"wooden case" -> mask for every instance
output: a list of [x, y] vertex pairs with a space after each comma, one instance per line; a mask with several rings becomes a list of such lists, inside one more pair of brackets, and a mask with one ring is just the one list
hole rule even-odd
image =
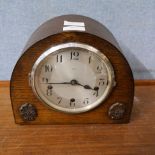
[[[77, 124], [100, 123], [125, 123], [129, 122], [133, 103], [134, 91], [134, 85], [133, 76], [130, 67], [128, 63], [122, 54], [117, 42], [111, 33], [103, 25], [96, 21], [90, 18], [82, 16], [76, 15], [64, 15], [53, 19], [48, 21], [42, 25], [33, 33], [26, 46], [13, 71], [11, 79], [10, 90], [11, 101], [15, 120], [16, 123], [21, 124]], [[104, 53], [110, 61], [114, 69], [115, 75], [116, 85], [113, 89], [106, 101], [96, 108], [88, 112], [83, 113], [79, 114], [68, 114], [53, 110], [42, 103], [34, 94], [29, 84], [29, 74], [35, 62], [42, 53], [51, 47], [62, 43], [66, 43], [68, 42], [75, 42], [84, 43], [92, 46]], [[77, 22], [83, 22], [84, 24], [85, 31], [71, 30], [63, 31], [64, 21]], [[25, 112], [25, 116], [35, 116], [31, 119], [24, 118], [20, 111], [23, 104], [24, 106], [26, 102], [32, 104], [32, 107], [26, 109], [29, 110]], [[35, 109], [31, 110], [33, 106]]]

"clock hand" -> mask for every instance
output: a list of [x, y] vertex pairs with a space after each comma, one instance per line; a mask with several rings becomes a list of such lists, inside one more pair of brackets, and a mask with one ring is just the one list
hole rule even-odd
[[71, 84], [74, 85], [79, 85], [85, 88], [86, 89], [91, 89], [94, 90], [88, 85], [84, 85], [80, 84], [77, 80], [71, 80]]
[[77, 83], [78, 85], [82, 86], [86, 89], [90, 89], [95, 91], [97, 92], [93, 94], [97, 96], [96, 97], [98, 96], [99, 87], [95, 86], [97, 87], [94, 87], [94, 89], [92, 88], [88, 85], [84, 85]]
[[[98, 94], [99, 87], [94, 87], [94, 89], [96, 92], [96, 96], [97, 98]], [[95, 96], [95, 93], [94, 94]]]
[[88, 85], [84, 85], [80, 84], [77, 80], [74, 79], [69, 82], [64, 82], [56, 83], [58, 82], [50, 83], [44, 83], [47, 84], [68, 84], [75, 85], [79, 85], [85, 88], [85, 89], [89, 89], [97, 91], [99, 90], [95, 89], [99, 87], [95, 87], [94, 89], [92, 88]]
[[69, 82], [59, 82], [61, 83], [57, 82], [49, 82], [51, 83], [48, 82], [43, 84], [66, 84], [77, 85], [78, 84], [76, 80], [72, 80]]
[[79, 85], [85, 88], [85, 89], [89, 89], [97, 91], [97, 95], [98, 93], [99, 87], [95, 87], [94, 89], [92, 88], [88, 85], [84, 85], [80, 84], [77, 80], [71, 80], [71, 84], [74, 85]]
[[72, 84], [69, 82], [63, 82], [59, 83], [55, 82], [53, 83], [43, 83], [46, 84]]

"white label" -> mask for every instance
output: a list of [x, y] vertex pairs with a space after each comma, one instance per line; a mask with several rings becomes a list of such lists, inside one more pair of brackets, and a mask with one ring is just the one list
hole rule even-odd
[[76, 22], [64, 21], [63, 31], [73, 31], [71, 30], [78, 31], [85, 31], [85, 23], [83, 22]]

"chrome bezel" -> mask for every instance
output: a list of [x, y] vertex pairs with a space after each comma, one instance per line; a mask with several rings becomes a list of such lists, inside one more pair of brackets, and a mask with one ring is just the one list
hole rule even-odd
[[[39, 100], [40, 100], [51, 108], [62, 112], [76, 114], [76, 113], [80, 113], [88, 111], [93, 109], [98, 106], [105, 101], [105, 100], [109, 95], [112, 89], [115, 85], [116, 83], [115, 81], [114, 70], [108, 58], [102, 53], [97, 49], [92, 46], [91, 46], [87, 44], [80, 43], [74, 42], [68, 42], [70, 43], [65, 43], [54, 46], [49, 49], [39, 56], [39, 57], [34, 64], [31, 71], [30, 76], [31, 86], [33, 91]], [[98, 100], [91, 104], [87, 106], [79, 108], [71, 109], [64, 108], [52, 103], [47, 99], [44, 96], [44, 99], [42, 94], [42, 97], [40, 93], [39, 95], [35, 85], [35, 75], [37, 68], [42, 61], [50, 54], [56, 52], [61, 49], [67, 48], [71, 47], [76, 47], [88, 50], [88, 51], [93, 52], [99, 56], [103, 61], [106, 67], [108, 74], [108, 83], [109, 83], [107, 87], [104, 92], [104, 93]]]

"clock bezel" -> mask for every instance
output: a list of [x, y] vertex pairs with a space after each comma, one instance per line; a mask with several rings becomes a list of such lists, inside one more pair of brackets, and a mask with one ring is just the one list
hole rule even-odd
[[[112, 89], [116, 84], [114, 70], [112, 65], [107, 57], [101, 52], [96, 48], [90, 45], [84, 43], [74, 42], [70, 42], [68, 43], [64, 43], [57, 45], [53, 46], [41, 54], [35, 62], [32, 68], [32, 70], [30, 74], [30, 81], [32, 89], [37, 98], [44, 104], [50, 108], [55, 110], [58, 111], [65, 112], [63, 113], [77, 114], [89, 111], [97, 107], [106, 100], [110, 93], [111, 93]], [[58, 106], [57, 105], [50, 102], [50, 105], [48, 99], [46, 99], [46, 101], [39, 95], [37, 89], [35, 85], [35, 75], [37, 68], [42, 61], [49, 55], [54, 52], [58, 52], [58, 50], [66, 48], [71, 48], [76, 47], [81, 48], [87, 50], [96, 54], [102, 59], [106, 67], [108, 74], [108, 83], [109, 83], [105, 91], [104, 91], [105, 93], [98, 99], [93, 103], [87, 106], [81, 108], [73, 109], [69, 109]]]

